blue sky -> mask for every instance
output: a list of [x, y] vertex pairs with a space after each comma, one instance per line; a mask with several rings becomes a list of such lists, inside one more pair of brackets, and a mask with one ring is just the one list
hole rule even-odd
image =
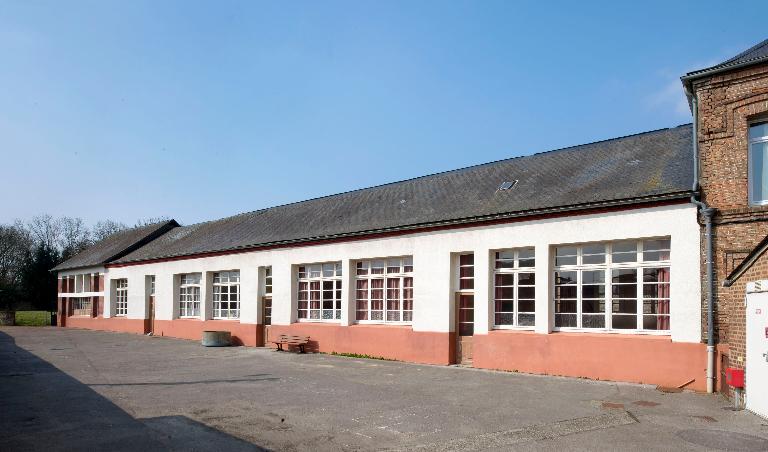
[[505, 158], [687, 123], [691, 120], [678, 77], [685, 72], [722, 61], [768, 37], [764, 30], [765, 2], [625, 2], [354, 1], [268, 2], [244, 1], [0, 1], [0, 224], [42, 213], [81, 217], [89, 223], [108, 218], [132, 224], [139, 218], [169, 216], [185, 224]]

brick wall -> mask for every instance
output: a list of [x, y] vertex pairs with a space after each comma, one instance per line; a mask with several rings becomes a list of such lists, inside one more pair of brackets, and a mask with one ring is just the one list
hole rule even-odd
[[[748, 190], [748, 128], [751, 121], [768, 116], [768, 63], [694, 82], [693, 88], [699, 101], [699, 126], [698, 137], [700, 157], [700, 181], [703, 200], [717, 211], [714, 230], [714, 263], [716, 275], [715, 289], [716, 339], [719, 343], [728, 345], [730, 366], [744, 367], [745, 334], [744, 284], [751, 279], [768, 279], [768, 266], [764, 258], [733, 287], [724, 289], [722, 282], [728, 274], [768, 233], [768, 206], [749, 207]], [[706, 299], [702, 299], [702, 330], [706, 338]], [[702, 282], [705, 282], [705, 254], [702, 248]], [[702, 234], [702, 247], [705, 243]]]

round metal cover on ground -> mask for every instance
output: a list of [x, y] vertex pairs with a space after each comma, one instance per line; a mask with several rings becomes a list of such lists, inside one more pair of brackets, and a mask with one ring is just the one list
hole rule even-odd
[[678, 432], [677, 436], [690, 443], [718, 450], [741, 451], [764, 451], [768, 450], [768, 439], [751, 435], [719, 430], [691, 429]]
[[231, 333], [228, 331], [203, 331], [202, 336], [202, 345], [208, 347], [218, 347], [229, 346], [231, 342]]

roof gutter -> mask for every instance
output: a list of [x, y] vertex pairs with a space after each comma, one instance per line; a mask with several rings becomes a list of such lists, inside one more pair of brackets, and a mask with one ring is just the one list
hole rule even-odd
[[[720, 66], [692, 73], [687, 74], [681, 77], [682, 82], [689, 87], [692, 82], [697, 79], [707, 77], [734, 70], [762, 63], [768, 61], [768, 57], [762, 57], [732, 65]], [[688, 92], [686, 94], [690, 95], [692, 93]]]
[[712, 221], [716, 210], [697, 198], [699, 190], [699, 167], [698, 130], [698, 100], [696, 94], [686, 86], [686, 94], [691, 101], [691, 106], [693, 114], [693, 135], [694, 173], [691, 202], [697, 206], [702, 215], [705, 224], [706, 274], [707, 314], [707, 365], [706, 369], [707, 389], [708, 394], [714, 392], [715, 347], [714, 336], [714, 291], [713, 242]]
[[425, 232], [429, 230], [462, 227], [471, 227], [489, 223], [510, 221], [518, 219], [523, 220], [545, 215], [562, 215], [579, 212], [587, 212], [591, 210], [616, 208], [651, 203], [668, 203], [690, 199], [692, 191], [681, 191], [672, 193], [625, 199], [532, 210], [488, 215], [433, 222], [378, 229], [296, 239], [283, 240], [217, 250], [202, 251], [193, 253], [159, 256], [149, 258], [110, 263], [105, 266], [111, 268], [145, 264], [158, 261], [190, 259], [204, 256], [248, 252], [283, 247], [307, 245], [319, 242], [360, 239], [375, 235]]

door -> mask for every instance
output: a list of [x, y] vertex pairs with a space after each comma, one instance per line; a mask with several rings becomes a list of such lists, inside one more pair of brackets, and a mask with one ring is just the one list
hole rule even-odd
[[746, 392], [746, 408], [751, 411], [761, 416], [768, 418], [768, 372], [768, 292], [760, 292], [747, 294], [746, 321], [746, 363], [745, 380]]
[[456, 349], [457, 355], [457, 363], [465, 365], [471, 365], [472, 361], [472, 345], [474, 329], [474, 294], [466, 294], [458, 293], [456, 302], [457, 310], [456, 316], [457, 322], [457, 345]]
[[271, 323], [272, 300], [271, 296], [269, 297], [264, 297], [262, 305], [263, 305], [263, 336], [264, 346], [268, 346], [269, 342], [269, 330]]
[[154, 330], [155, 308], [155, 299], [154, 295], [150, 295], [149, 298], [149, 334], [150, 332], [153, 336], [154, 334]]

